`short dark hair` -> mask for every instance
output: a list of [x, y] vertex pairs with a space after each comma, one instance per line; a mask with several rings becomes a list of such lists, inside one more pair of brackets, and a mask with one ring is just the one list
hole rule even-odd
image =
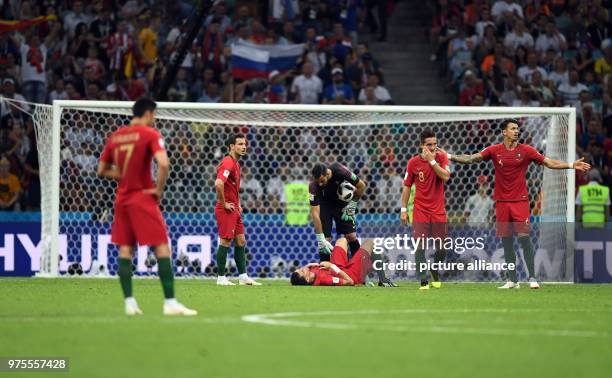
[[246, 139], [244, 135], [239, 133], [236, 133], [236, 134], [229, 135], [231, 136], [227, 139], [226, 143], [226, 147], [229, 148], [232, 144], [236, 144], [237, 139]]
[[326, 174], [327, 168], [327, 166], [323, 164], [316, 164], [313, 168], [311, 174], [312, 172], [312, 176], [315, 180], [322, 176], [322, 175]]
[[436, 137], [434, 132], [430, 129], [428, 128], [424, 130], [423, 130], [420, 135], [420, 141], [421, 145], [424, 144], [426, 139], [429, 138]]
[[157, 105], [156, 104], [153, 100], [147, 97], [145, 97], [138, 99], [134, 104], [132, 109], [133, 111], [133, 116], [136, 117], [142, 117], [148, 111], [155, 111]]
[[290, 283], [291, 281], [291, 285], [308, 285], [308, 283], [304, 277], [300, 275], [297, 271], [295, 271], [291, 274]]
[[516, 119], [507, 119], [502, 122], [500, 126], [501, 128], [501, 130], [506, 130], [509, 125], [509, 124], [514, 123], [520, 126], [520, 122]]

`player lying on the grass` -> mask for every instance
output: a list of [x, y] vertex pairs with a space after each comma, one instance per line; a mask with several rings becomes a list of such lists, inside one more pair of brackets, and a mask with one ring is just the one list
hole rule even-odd
[[[115, 201], [115, 209], [112, 230], [112, 242], [119, 245], [119, 263], [118, 274], [125, 299], [125, 310], [127, 315], [141, 315], [142, 313], [132, 293], [132, 264], [134, 245], [138, 244], [144, 246], [152, 246], [158, 261], [158, 272], [165, 298], [163, 309], [164, 315], [197, 315], [197, 311], [185, 307], [174, 298], [174, 276], [171, 259], [172, 253], [168, 244], [167, 228], [158, 204], [162, 198], [170, 166], [162, 138], [159, 132], [153, 128], [155, 118], [156, 102], [147, 98], [141, 98], [133, 104], [133, 117], [131, 123], [112, 133], [108, 138], [101, 156], [97, 171], [98, 175], [119, 181]], [[157, 164], [157, 180], [155, 185], [151, 177], [151, 163], [153, 158]]]
[[334, 221], [337, 233], [347, 238], [351, 254], [356, 253], [360, 247], [356, 232], [356, 216], [357, 202], [364, 192], [366, 187], [364, 181], [342, 164], [335, 163], [328, 167], [323, 164], [316, 164], [312, 170], [312, 181], [309, 186], [311, 214], [316, 235], [320, 261], [326, 261], [330, 259], [332, 231]]
[[[397, 287], [390, 279], [386, 278], [382, 265], [382, 255], [373, 253], [373, 239], [366, 240], [358, 251], [349, 260], [347, 251], [348, 243], [347, 238], [339, 238], [335, 246], [332, 251], [330, 261], [323, 261], [319, 263], [311, 263], [293, 272], [290, 281], [292, 285], [336, 286], [350, 286], [364, 284], [366, 275], [373, 270], [377, 273], [379, 280], [378, 285], [384, 287]], [[374, 269], [373, 261], [380, 260], [381, 264], [375, 264], [381, 268]]]
[[[426, 238], [431, 237], [443, 240], [447, 237], [447, 220], [445, 206], [444, 186], [451, 176], [448, 170], [448, 160], [445, 154], [437, 152], [437, 139], [433, 131], [426, 129], [420, 134], [420, 143], [421, 153], [411, 158], [408, 162], [404, 179], [401, 201], [401, 211], [400, 220], [402, 225], [406, 225], [410, 220], [407, 211], [412, 185], [416, 186], [412, 220], [414, 238]], [[417, 265], [417, 273], [421, 282], [419, 290], [426, 290], [430, 287], [426, 277], [426, 272], [420, 270], [421, 264], [426, 262], [424, 246], [419, 246], [415, 253], [415, 261]], [[446, 252], [441, 243], [437, 243], [434, 258], [435, 264], [445, 260]], [[442, 287], [438, 270], [431, 270], [432, 282], [432, 287], [437, 288]]]
[[217, 199], [215, 207], [215, 215], [218, 227], [219, 243], [216, 258], [218, 272], [217, 285], [224, 286], [234, 286], [235, 284], [228, 279], [225, 273], [227, 257], [232, 241], [234, 241], [234, 256], [239, 274], [239, 285], [259, 286], [262, 284], [250, 278], [246, 272], [246, 244], [244, 224], [242, 218], [242, 209], [239, 198], [241, 174], [239, 159], [246, 155], [247, 150], [246, 137], [241, 134], [232, 134], [227, 141], [228, 154], [222, 160], [217, 168], [217, 173], [215, 184]]
[[[568, 162], [552, 159], [544, 156], [531, 146], [519, 143], [520, 121], [513, 119], [502, 121], [501, 128], [504, 142], [486, 148], [479, 153], [469, 155], [457, 154], [447, 154], [450, 160], [458, 163], [469, 164], [484, 161], [492, 160], [495, 170], [494, 193], [493, 198], [496, 202], [496, 235], [502, 238], [505, 259], [507, 263], [515, 263], [516, 257], [513, 245], [513, 234], [516, 233], [522, 248], [528, 272], [530, 287], [534, 289], [539, 288], [534, 269], [534, 252], [532, 243], [529, 236], [530, 232], [530, 211], [527, 187], [526, 172], [531, 161], [551, 169], [575, 169], [581, 171], [587, 171], [592, 167], [582, 159]], [[515, 269], [509, 272], [509, 281], [499, 288], [506, 289], [520, 288]]]

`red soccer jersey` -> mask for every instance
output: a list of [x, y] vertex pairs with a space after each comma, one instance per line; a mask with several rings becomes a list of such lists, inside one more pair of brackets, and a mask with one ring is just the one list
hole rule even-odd
[[239, 201], [240, 177], [240, 164], [230, 156], [225, 156], [217, 168], [217, 179], [224, 181], [224, 193], [225, 201], [228, 202], [233, 203], [238, 207]]
[[309, 270], [315, 274], [315, 280], [313, 284], [315, 286], [340, 286], [343, 280], [342, 278], [341, 278], [332, 271], [328, 269], [322, 269], [319, 267], [311, 267]]
[[[426, 213], [437, 214], [445, 214], [444, 181], [438, 177], [430, 163], [419, 155], [410, 159], [407, 166], [403, 184], [410, 188], [414, 182], [416, 189], [414, 203], [414, 208]], [[447, 170], [448, 162], [448, 158], [446, 154], [436, 153], [435, 158], [441, 168]]]
[[532, 161], [540, 164], [544, 161], [545, 157], [532, 147], [524, 144], [518, 144], [514, 149], [508, 150], [503, 143], [490, 146], [486, 148], [480, 153], [483, 157], [484, 161], [492, 160], [495, 168], [494, 200], [499, 201], [521, 201], [528, 200], [528, 195], [525, 175], [529, 164]]
[[100, 160], [108, 164], [116, 165], [120, 171], [122, 177], [119, 182], [117, 190], [117, 195], [123, 195], [142, 190], [153, 188], [154, 184], [151, 177], [151, 165], [153, 157], [158, 151], [164, 150], [164, 143], [160, 133], [156, 130], [150, 127], [137, 125], [123, 127], [111, 134], [107, 140], [103, 151]]

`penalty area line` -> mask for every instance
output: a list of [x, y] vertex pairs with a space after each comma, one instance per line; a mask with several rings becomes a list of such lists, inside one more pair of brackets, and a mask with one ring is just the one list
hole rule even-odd
[[240, 317], [246, 323], [302, 328], [330, 329], [344, 331], [374, 331], [417, 333], [454, 334], [490, 335], [514, 336], [583, 337], [591, 338], [604, 337], [610, 337], [610, 333], [589, 330], [571, 329], [515, 328], [474, 327], [467, 322], [463, 321], [455, 327], [434, 325], [422, 327], [407, 327], [400, 325], [353, 323], [340, 323], [294, 319], [298, 317], [310, 317], [315, 316], [324, 318], [330, 316], [341, 316], [346, 320], [351, 315], [376, 315], [405, 314], [476, 313], [497, 313], [510, 314], [514, 312], [520, 313], [537, 312], [550, 312], [546, 311], [515, 311], [507, 309], [484, 309], [437, 310], [413, 309], [383, 311], [379, 310], [329, 311], [307, 312], [285, 312], [262, 314], [250, 314]]

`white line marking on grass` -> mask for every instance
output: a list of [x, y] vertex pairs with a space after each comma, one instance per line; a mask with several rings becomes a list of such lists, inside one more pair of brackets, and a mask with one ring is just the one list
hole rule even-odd
[[[503, 314], [566, 311], [559, 309], [429, 309], [400, 309], [398, 310], [360, 310], [338, 311], [292, 312], [286, 312], [262, 314], [251, 314], [242, 316], [242, 320], [248, 323], [305, 328], [315, 328], [357, 331], [371, 330], [397, 332], [423, 333], [462, 334], [489, 335], [525, 336], [576, 337], [610, 337], [610, 333], [589, 330], [573, 329], [511, 328], [475, 327], [464, 319], [452, 319], [458, 322], [455, 327], [435, 325], [428, 326], [421, 323], [418, 327], [407, 327], [400, 324], [394, 326], [396, 319], [390, 323], [382, 319], [378, 323], [373, 319], [364, 323], [358, 319], [352, 324], [347, 316], [372, 315], [415, 314], [428, 314], [455, 313], [459, 314], [474, 313], [498, 313]], [[326, 321], [328, 317], [341, 316], [345, 323], [332, 322]], [[312, 317], [315, 316], [323, 319], [314, 321], [293, 319], [299, 317]], [[590, 312], [577, 309], [571, 312]]]
[[169, 316], [165, 316], [158, 318], [158, 313], [152, 314], [146, 313], [145, 315], [132, 317], [124, 315], [108, 316], [99, 316], [95, 315], [89, 316], [52, 315], [30, 316], [0, 316], [0, 324], [5, 325], [13, 323], [68, 323], [75, 326], [82, 324], [89, 324], [110, 323], [117, 324], [142, 321], [158, 321], [177, 324], [186, 322], [193, 323], [226, 324], [237, 324], [242, 322], [239, 318], [231, 317], [207, 317], [204, 315], [193, 317]]

